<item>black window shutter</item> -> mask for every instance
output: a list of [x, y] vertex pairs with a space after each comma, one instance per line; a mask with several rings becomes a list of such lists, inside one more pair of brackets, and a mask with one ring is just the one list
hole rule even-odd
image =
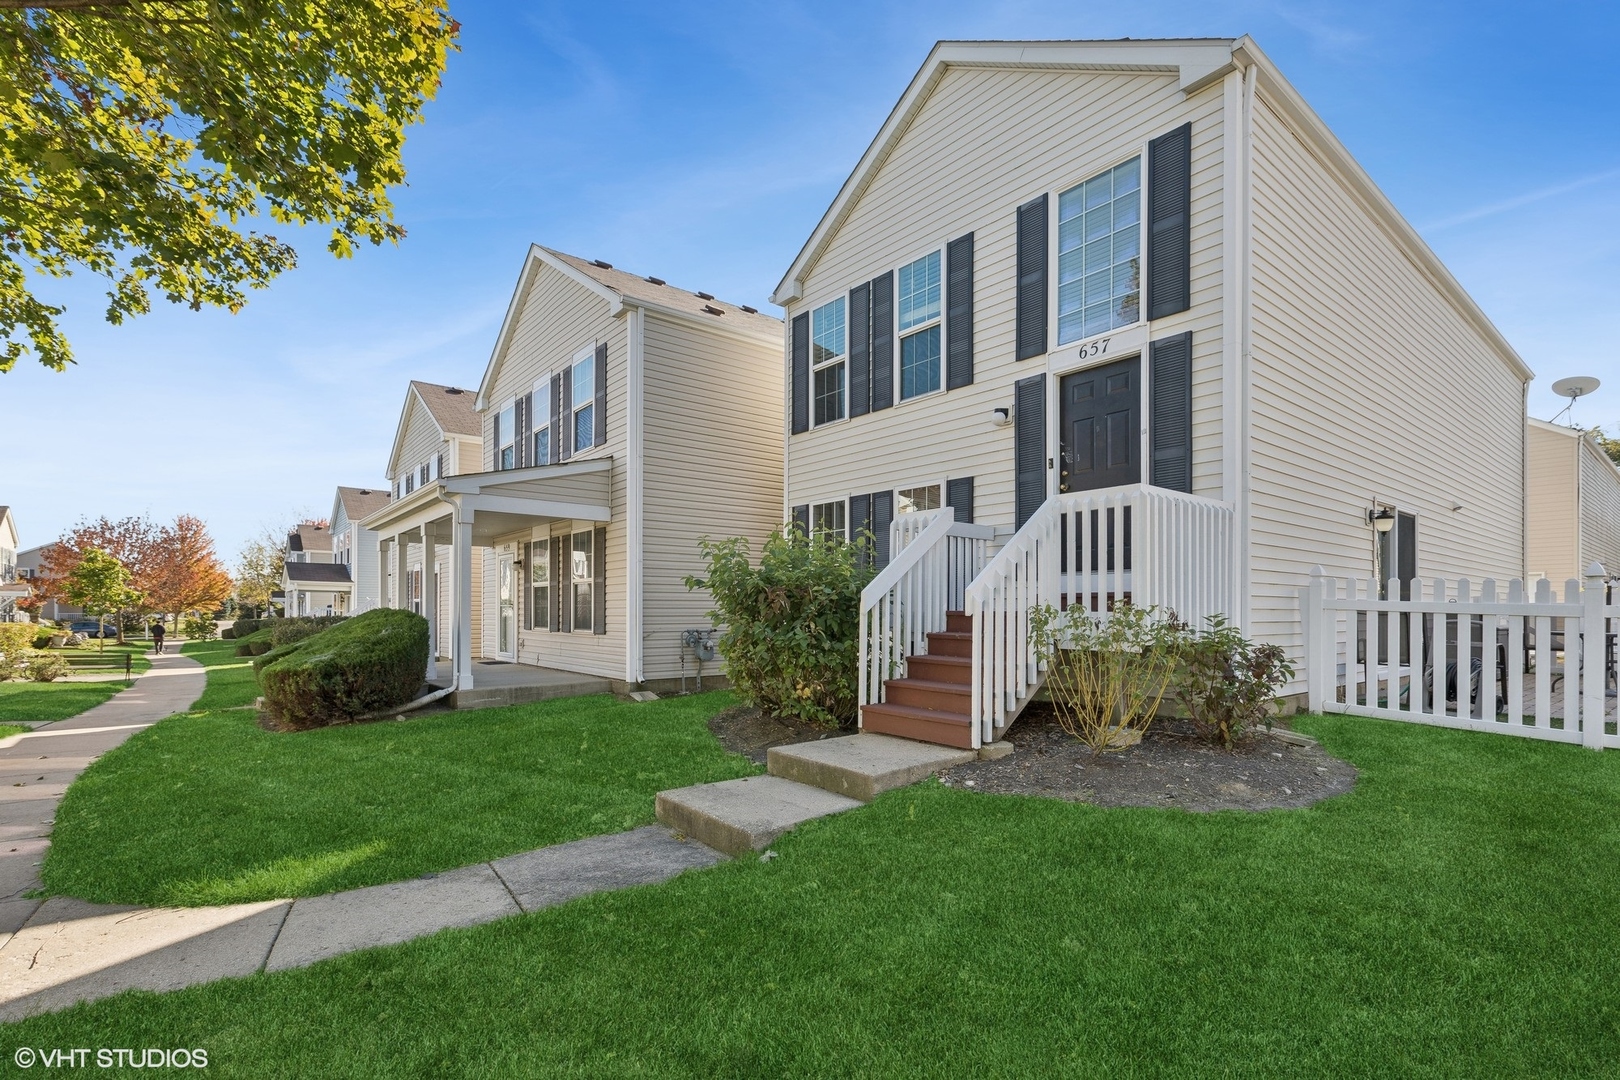
[[892, 406], [894, 399], [894, 276], [892, 271], [871, 281], [871, 411], [875, 412]]
[[566, 633], [572, 630], [573, 607], [572, 572], [572, 533], [562, 535], [560, 548], [561, 562], [559, 575], [561, 587], [558, 591], [562, 598], [560, 606], [560, 631]]
[[547, 464], [561, 460], [560, 454], [561, 438], [561, 373], [553, 375], [551, 382], [551, 412], [549, 442], [550, 459]]
[[871, 407], [871, 373], [870, 283], [863, 283], [850, 290], [848, 301], [848, 358], [849, 362], [848, 383], [848, 412], [851, 417], [867, 414]]
[[525, 629], [536, 629], [536, 614], [533, 609], [532, 597], [531, 564], [531, 542], [524, 542], [519, 546], [521, 563], [516, 576], [516, 591], [520, 607], [523, 613], [521, 624]]
[[560, 417], [558, 459], [565, 461], [571, 459], [573, 438], [572, 432], [573, 406], [572, 366], [564, 368], [561, 374], [560, 397]]
[[593, 424], [594, 439], [593, 446], [605, 446], [607, 430], [606, 418], [607, 404], [607, 359], [608, 349], [606, 343], [601, 343], [596, 346], [594, 366], [595, 372], [595, 396]]
[[791, 328], [791, 433], [802, 433], [809, 429], [810, 390], [809, 385], [809, 316], [807, 312], [794, 317]]
[[560, 632], [563, 588], [562, 571], [562, 538], [553, 537], [550, 544], [551, 584], [549, 602], [550, 610], [548, 618], [549, 630], [553, 632]]
[[607, 608], [606, 585], [606, 539], [607, 531], [605, 526], [597, 526], [594, 531], [592, 551], [593, 584], [592, 588], [593, 610], [592, 630], [595, 635], [602, 635], [606, 633], [606, 614]]
[[1150, 343], [1149, 427], [1151, 478], [1152, 485], [1190, 493], [1192, 488], [1191, 345], [1191, 331]]
[[974, 382], [973, 359], [973, 281], [974, 235], [970, 233], [948, 243], [946, 250], [945, 325], [946, 349], [946, 390], [970, 385]]
[[1021, 360], [1041, 355], [1047, 351], [1047, 322], [1048, 204], [1047, 195], [1043, 195], [1017, 208], [1017, 234], [1016, 359]]
[[799, 537], [808, 537], [810, 532], [810, 509], [809, 504], [800, 504], [791, 509], [791, 521], [797, 529]]
[[876, 566], [880, 570], [887, 566], [890, 558], [890, 531], [894, 516], [894, 494], [892, 490], [871, 493], [871, 527], [875, 537], [875, 546]]
[[870, 495], [854, 495], [849, 498], [848, 509], [848, 535], [851, 542], [858, 542], [863, 532], [872, 533], [875, 541], [872, 516], [872, 500]]
[[1150, 320], [1187, 310], [1190, 306], [1190, 270], [1191, 126], [1190, 122], [1150, 141], [1148, 149], [1148, 174], [1147, 307]]
[[1015, 494], [1016, 525], [1020, 527], [1035, 513], [1046, 499], [1046, 432], [1045, 375], [1038, 375], [1017, 381], [1014, 386]]
[[530, 413], [532, 406], [532, 396], [526, 395], [516, 399], [514, 409], [514, 462], [516, 467], [523, 468], [529, 464], [529, 449], [527, 445], [532, 424]]
[[972, 523], [974, 519], [974, 477], [969, 476], [947, 479], [945, 489], [945, 501], [947, 506], [955, 510], [955, 521], [961, 523]]
[[437, 456], [437, 468], [436, 477], [441, 478], [444, 476], [445, 468], [445, 455], [441, 451]]

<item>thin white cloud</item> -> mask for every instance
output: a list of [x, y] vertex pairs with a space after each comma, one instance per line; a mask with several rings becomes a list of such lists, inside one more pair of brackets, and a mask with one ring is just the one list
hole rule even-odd
[[1607, 171], [1586, 176], [1561, 184], [1539, 189], [1510, 198], [1478, 207], [1468, 211], [1421, 226], [1420, 232], [1434, 232], [1500, 214], [1556, 196], [1614, 179], [1620, 179], [1620, 169], [1612, 169]]

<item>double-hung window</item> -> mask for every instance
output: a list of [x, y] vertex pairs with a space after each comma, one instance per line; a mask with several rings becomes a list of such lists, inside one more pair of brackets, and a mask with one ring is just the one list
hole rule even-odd
[[811, 517], [812, 535], [818, 539], [844, 539], [847, 534], [846, 502], [842, 500], [815, 504], [811, 508]]
[[577, 453], [590, 449], [594, 444], [594, 412], [596, 377], [594, 349], [584, 351], [581, 357], [573, 364], [572, 373], [573, 451]]
[[898, 274], [898, 330], [900, 334], [900, 396], [903, 400], [939, 390], [941, 384], [941, 254], [936, 251], [900, 268]]
[[940, 509], [941, 504], [941, 494], [940, 485], [936, 484], [896, 490], [896, 513], [921, 512]]
[[811, 315], [813, 387], [812, 392], [814, 424], [818, 425], [842, 419], [845, 415], [846, 345], [846, 298], [840, 297], [813, 310]]
[[1141, 160], [1138, 156], [1058, 195], [1058, 344], [1065, 344], [1139, 322], [1141, 301], [1141, 233], [1142, 207]]
[[407, 495], [414, 490], [415, 482], [415, 476], [414, 472], [408, 472], [404, 478], [404, 491]]
[[551, 600], [551, 583], [550, 538], [533, 541], [530, 547], [530, 558], [529, 579], [531, 586], [529, 621], [532, 629], [547, 630], [550, 626]]
[[496, 448], [495, 466], [497, 470], [509, 470], [515, 467], [515, 406], [509, 403], [497, 415], [495, 420], [494, 441]]
[[533, 434], [532, 463], [536, 465], [545, 465], [551, 463], [551, 432], [549, 425], [540, 427]]
[[593, 544], [593, 532], [588, 530], [573, 533], [571, 544], [571, 565], [569, 569], [569, 584], [573, 606], [572, 628], [575, 632], [592, 630], [593, 619]]

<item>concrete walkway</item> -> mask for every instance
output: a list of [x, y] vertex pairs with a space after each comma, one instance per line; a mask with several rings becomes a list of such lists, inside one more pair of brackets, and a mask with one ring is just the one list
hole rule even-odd
[[31, 732], [0, 739], [0, 950], [9, 937], [32, 918], [42, 902], [25, 896], [41, 887], [39, 872], [57, 806], [69, 784], [97, 757], [123, 742], [130, 735], [194, 704], [205, 688], [205, 669], [192, 659], [172, 653], [152, 657], [152, 667], [119, 694], [77, 716], [37, 727]]

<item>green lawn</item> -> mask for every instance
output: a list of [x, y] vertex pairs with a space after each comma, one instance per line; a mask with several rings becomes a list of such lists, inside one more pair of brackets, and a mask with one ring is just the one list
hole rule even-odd
[[41, 723], [65, 719], [79, 714], [107, 700], [130, 684], [122, 680], [111, 682], [79, 683], [62, 682], [52, 683], [12, 682], [0, 683], [0, 722], [16, 722]]
[[197, 905], [310, 895], [405, 879], [551, 844], [650, 823], [657, 790], [755, 772], [744, 759], [724, 752], [705, 727], [706, 719], [732, 701], [728, 694], [712, 694], [641, 704], [600, 696], [286, 734], [262, 731], [247, 705], [257, 693], [248, 659], [235, 658], [230, 643], [189, 645], [186, 652], [209, 665], [209, 686], [194, 712], [164, 720], [102, 757], [71, 787], [59, 810], [43, 874], [47, 891], [100, 902]]
[[932, 782], [887, 794], [869, 807], [805, 826], [777, 843], [777, 860], [744, 859], [656, 886], [591, 897], [556, 909], [288, 971], [161, 995], [136, 993], [3, 1029], [6, 1046], [205, 1046], [211, 1073], [259, 1076], [670, 1076], [1583, 1077], [1620, 1073], [1620, 826], [1620, 754], [1361, 719], [1316, 717], [1300, 724], [1363, 771], [1354, 792], [1306, 810], [1196, 815], [1173, 809], [1110, 809], [949, 789]]
[[0, 724], [0, 739], [8, 738], [13, 735], [20, 734], [32, 730], [28, 725], [16, 724]]

